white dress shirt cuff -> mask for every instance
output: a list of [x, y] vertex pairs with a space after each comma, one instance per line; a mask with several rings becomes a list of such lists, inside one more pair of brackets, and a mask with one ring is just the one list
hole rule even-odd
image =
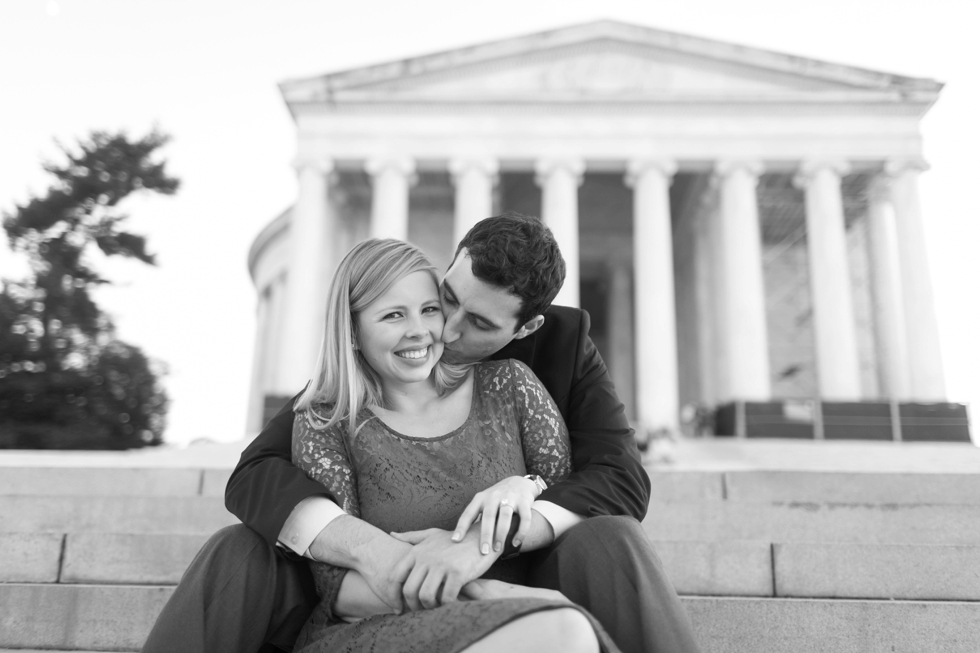
[[570, 511], [549, 501], [538, 500], [533, 502], [532, 509], [540, 513], [551, 525], [556, 539], [562, 534], [585, 519], [584, 517]]
[[285, 522], [278, 538], [279, 544], [293, 551], [299, 555], [311, 558], [309, 547], [317, 536], [331, 521], [340, 516], [347, 514], [333, 501], [326, 497], [317, 495], [308, 497], [296, 505]]

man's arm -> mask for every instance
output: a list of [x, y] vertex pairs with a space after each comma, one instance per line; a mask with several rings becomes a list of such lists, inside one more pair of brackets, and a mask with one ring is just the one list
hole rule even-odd
[[310, 478], [301, 470], [292, 464], [291, 455], [294, 397], [277, 414], [243, 452], [241, 457], [226, 486], [225, 503], [227, 509], [271, 544], [275, 545], [286, 521], [296, 506], [307, 497], [325, 494], [323, 486]]
[[565, 352], [565, 357], [574, 353], [575, 359], [565, 415], [571, 446], [572, 472], [565, 480], [550, 486], [538, 499], [553, 503], [575, 514], [587, 517], [603, 515], [630, 515], [641, 521], [646, 514], [650, 493], [650, 480], [642, 465], [636, 443], [623, 406], [617, 395], [605, 364], [588, 334], [590, 321], [587, 312], [581, 311], [575, 352]]

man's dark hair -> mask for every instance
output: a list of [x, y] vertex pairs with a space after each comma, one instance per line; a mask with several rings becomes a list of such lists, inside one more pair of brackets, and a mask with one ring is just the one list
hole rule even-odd
[[535, 316], [543, 313], [551, 304], [561, 287], [565, 277], [565, 264], [557, 243], [551, 232], [539, 219], [511, 211], [484, 219], [471, 228], [458, 245], [455, 256], [465, 247], [472, 263], [472, 272], [479, 280], [504, 289], [520, 298], [522, 302], [515, 331]]

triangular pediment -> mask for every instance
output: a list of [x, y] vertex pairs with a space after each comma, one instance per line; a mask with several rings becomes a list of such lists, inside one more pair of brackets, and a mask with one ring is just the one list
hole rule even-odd
[[280, 86], [289, 105], [310, 103], [379, 102], [460, 102], [469, 103], [511, 101], [636, 101], [684, 98], [711, 100], [745, 98], [778, 100], [873, 95], [932, 102], [942, 85], [932, 80], [903, 77], [610, 21], [597, 22], [301, 80], [285, 81]]

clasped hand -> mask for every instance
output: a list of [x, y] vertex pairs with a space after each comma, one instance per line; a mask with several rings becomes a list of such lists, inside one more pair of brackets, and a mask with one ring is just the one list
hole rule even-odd
[[480, 552], [477, 543], [478, 535], [476, 529], [470, 529], [459, 543], [454, 541], [452, 532], [435, 528], [425, 530], [390, 534], [397, 539], [413, 545], [411, 550], [396, 566], [393, 577], [402, 578], [402, 596], [406, 608], [413, 611], [432, 608], [457, 600], [464, 585], [482, 576], [498, 558], [499, 554], [485, 555]]
[[[475, 495], [461, 515], [453, 532], [435, 528], [405, 533], [391, 533], [392, 537], [413, 547], [395, 562], [393, 566], [382, 562], [367, 581], [389, 606], [395, 607], [393, 584], [400, 583], [404, 607], [413, 611], [433, 608], [458, 599], [464, 586], [482, 576], [499, 557], [514, 514], [520, 516], [520, 525], [512, 541], [518, 546], [526, 538], [532, 524], [531, 507], [538, 490], [531, 480], [520, 476], [511, 476]], [[466, 593], [463, 598], [473, 598]]]

